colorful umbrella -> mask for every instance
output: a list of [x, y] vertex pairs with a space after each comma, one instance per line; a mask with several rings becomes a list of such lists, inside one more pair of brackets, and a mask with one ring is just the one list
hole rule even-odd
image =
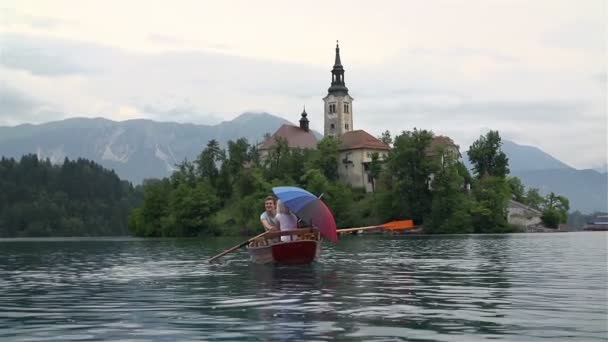
[[337, 228], [334, 216], [329, 207], [319, 198], [306, 190], [297, 187], [285, 186], [280, 187], [274, 187], [273, 191], [278, 198], [295, 214], [302, 219], [308, 222], [312, 225], [318, 228], [321, 234], [336, 244], [338, 239], [336, 230]]

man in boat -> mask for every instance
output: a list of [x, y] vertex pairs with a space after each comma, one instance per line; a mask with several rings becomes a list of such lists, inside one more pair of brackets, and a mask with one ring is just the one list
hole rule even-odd
[[264, 201], [265, 211], [261, 214], [260, 218], [261, 222], [264, 227], [266, 231], [278, 231], [278, 223], [276, 217], [277, 212], [276, 211], [276, 198], [273, 196], [267, 196]]

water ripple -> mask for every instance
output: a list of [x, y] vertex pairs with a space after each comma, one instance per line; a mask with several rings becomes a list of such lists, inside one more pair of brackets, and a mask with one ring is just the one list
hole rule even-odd
[[243, 251], [230, 254], [213, 265], [203, 261], [239, 240], [151, 240], [129, 239], [97, 240], [0, 240], [0, 340], [22, 341], [113, 340], [146, 341], [204, 340], [266, 340], [465, 341], [497, 339], [512, 341], [602, 341], [608, 334], [607, 286], [608, 282], [606, 242], [608, 234], [599, 233], [495, 235], [489, 236], [401, 237], [366, 236], [345, 238], [338, 246], [326, 246], [320, 262], [299, 267], [251, 265]]

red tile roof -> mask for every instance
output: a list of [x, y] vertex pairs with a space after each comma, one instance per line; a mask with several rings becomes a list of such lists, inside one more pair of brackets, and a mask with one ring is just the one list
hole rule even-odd
[[442, 147], [446, 148], [450, 148], [450, 147], [456, 150], [460, 154], [458, 145], [456, 145], [452, 139], [446, 136], [440, 136], [434, 136], [430, 144], [426, 150], [427, 157], [428, 156], [432, 156], [437, 154], [439, 148]]
[[300, 127], [286, 124], [283, 124], [273, 135], [259, 146], [259, 150], [267, 150], [276, 145], [276, 138], [280, 137], [286, 140], [290, 148], [313, 149], [317, 147], [317, 139], [311, 131], [306, 131]]
[[390, 150], [389, 146], [371, 135], [363, 130], [348, 131], [339, 137], [341, 144], [340, 150], [347, 150], [367, 148], [369, 149]]

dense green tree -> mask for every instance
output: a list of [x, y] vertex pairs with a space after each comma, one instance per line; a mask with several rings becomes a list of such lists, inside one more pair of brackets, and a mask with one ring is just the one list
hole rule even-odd
[[392, 195], [386, 196], [392, 205], [385, 205], [385, 209], [390, 208], [396, 210], [388, 215], [395, 218], [412, 218], [417, 223], [421, 223], [424, 217], [430, 210], [432, 198], [430, 187], [430, 175], [436, 170], [437, 166], [433, 160], [427, 157], [427, 152], [433, 137], [433, 132], [415, 129], [412, 131], [404, 132], [400, 135], [396, 136], [394, 140], [394, 146], [387, 160], [388, 172], [392, 175], [393, 179], [390, 191]]
[[472, 164], [477, 178], [479, 179], [486, 175], [503, 178], [509, 173], [508, 163], [508, 159], [505, 153], [501, 151], [502, 142], [498, 131], [490, 131], [484, 136], [480, 136], [470, 147], [467, 153]]
[[312, 159], [309, 167], [319, 169], [330, 182], [336, 182], [338, 179], [338, 169], [339, 151], [340, 141], [331, 136], [327, 136], [317, 143], [317, 148], [312, 156]]
[[534, 188], [530, 188], [526, 191], [525, 200], [525, 204], [533, 208], [538, 210], [542, 210], [542, 207], [544, 202], [544, 198], [540, 195], [539, 190], [540, 189]]
[[507, 178], [507, 182], [510, 188], [511, 194], [513, 199], [521, 203], [525, 203], [526, 201], [525, 192], [525, 188], [523, 184], [519, 178], [514, 176]]
[[380, 174], [382, 170], [382, 161], [380, 161], [378, 152], [373, 152], [371, 156], [371, 161], [369, 164], [369, 169], [368, 173], [371, 178], [372, 190], [373, 193], [375, 193], [375, 185], [376, 181]]
[[248, 152], [250, 147], [246, 139], [245, 138], [241, 138], [234, 141], [228, 141], [228, 157], [226, 161], [229, 173], [231, 177], [236, 178], [243, 169], [246, 164], [250, 161]]
[[552, 228], [557, 228], [560, 223], [566, 223], [568, 219], [569, 201], [566, 197], [557, 195], [551, 191], [545, 198], [542, 219], [545, 226]]
[[186, 184], [180, 184], [171, 194], [169, 200], [169, 208], [168, 225], [163, 228], [162, 236], [195, 236], [203, 234], [208, 229], [211, 216], [219, 207], [219, 201], [212, 187], [204, 182], [199, 182], [195, 188], [191, 188]]
[[472, 204], [470, 199], [464, 188], [465, 181], [465, 177], [459, 174], [460, 167], [458, 162], [449, 155], [444, 159], [444, 162], [434, 175], [432, 186], [432, 193], [433, 197], [431, 210], [429, 216], [425, 221], [426, 230], [430, 233], [472, 233], [473, 229], [471, 213]]
[[217, 164], [225, 159], [225, 152], [221, 149], [217, 140], [213, 139], [208, 142], [207, 146], [199, 155], [195, 162], [198, 171], [198, 175], [209, 180], [211, 184], [215, 185], [219, 172]]
[[284, 176], [285, 172], [284, 171], [290, 157], [290, 149], [287, 142], [284, 138], [279, 137], [275, 138], [275, 143], [268, 153], [265, 159], [264, 166], [266, 173], [266, 177], [269, 179], [279, 178]]
[[382, 142], [389, 146], [392, 146], [393, 142], [393, 140], [391, 134], [389, 130], [384, 131], [379, 138]]
[[505, 232], [509, 230], [509, 226], [507, 222], [507, 207], [510, 196], [510, 189], [504, 178], [498, 177], [487, 176], [473, 184], [473, 192], [475, 200], [472, 207], [472, 213], [474, 233], [494, 233]]

